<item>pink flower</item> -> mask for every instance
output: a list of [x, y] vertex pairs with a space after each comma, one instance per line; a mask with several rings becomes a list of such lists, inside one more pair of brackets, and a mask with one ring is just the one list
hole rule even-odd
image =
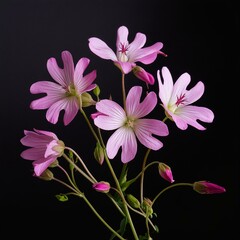
[[54, 133], [47, 131], [38, 130], [34, 129], [34, 131], [32, 131], [24, 130], [24, 132], [25, 136], [20, 140], [23, 145], [31, 148], [25, 150], [21, 153], [21, 157], [27, 160], [31, 160], [33, 161], [34, 171], [36, 175], [36, 176], [40, 176], [57, 158], [61, 156], [64, 150], [64, 143], [58, 139], [56, 135]]
[[63, 70], [58, 66], [55, 58], [50, 58], [47, 62], [47, 68], [49, 72], [52, 77], [57, 83], [52, 82], [48, 81], [40, 81], [35, 83], [31, 85], [30, 92], [33, 94], [46, 93], [46, 96], [39, 99], [31, 102], [30, 108], [34, 109], [48, 109], [46, 113], [46, 117], [48, 121], [54, 124], [57, 123], [59, 116], [61, 110], [65, 110], [63, 121], [64, 121], [64, 125], [68, 125], [74, 118], [79, 110], [81, 98], [81, 94], [90, 91], [95, 88], [96, 85], [91, 83], [96, 79], [96, 71], [94, 70], [90, 73], [84, 76], [82, 75], [89, 64], [90, 60], [87, 58], [81, 58], [76, 65], [75, 70], [71, 53], [67, 51], [63, 51], [61, 56], [63, 61]]
[[157, 75], [159, 86], [159, 95], [162, 105], [165, 110], [166, 114], [170, 119], [174, 121], [178, 128], [182, 130], [186, 130], [189, 124], [199, 130], [205, 130], [205, 128], [196, 121], [198, 120], [210, 123], [214, 120], [214, 115], [212, 111], [208, 108], [191, 105], [191, 104], [199, 99], [203, 95], [204, 91], [204, 85], [200, 80], [192, 89], [188, 90], [186, 89], [190, 81], [190, 75], [187, 73], [182, 74], [178, 79], [174, 85], [172, 77], [167, 67], [162, 67], [162, 74], [164, 82], [162, 82], [160, 75], [160, 70], [157, 71]]
[[117, 32], [116, 49], [116, 53], [104, 42], [98, 38], [95, 37], [89, 38], [89, 47], [92, 52], [98, 56], [104, 59], [111, 60], [122, 70], [122, 72], [126, 74], [132, 71], [133, 67], [136, 67], [136, 62], [140, 62], [144, 64], [149, 64], [155, 61], [158, 54], [164, 54], [160, 50], [164, 45], [160, 42], [155, 43], [151, 46], [143, 48], [146, 42], [146, 35], [142, 33], [137, 33], [133, 42], [129, 43], [128, 40], [128, 36], [129, 32], [126, 26], [119, 27]]
[[101, 113], [94, 116], [94, 122], [97, 127], [106, 130], [116, 130], [110, 137], [107, 142], [106, 149], [108, 157], [111, 159], [115, 157], [120, 147], [122, 147], [121, 161], [124, 163], [131, 161], [135, 156], [137, 151], [137, 139], [145, 146], [153, 150], [158, 150], [164, 145], [159, 140], [152, 136], [152, 134], [160, 136], [167, 136], [169, 132], [166, 124], [159, 120], [142, 118], [153, 110], [157, 103], [157, 95], [153, 92], [148, 93], [144, 100], [140, 104], [140, 100], [142, 92], [142, 87], [136, 86], [130, 89], [126, 99], [126, 111], [117, 103], [111, 100], [106, 99], [99, 101], [96, 105], [96, 109]]
[[197, 181], [199, 182], [194, 182], [193, 187], [193, 189], [197, 192], [201, 194], [211, 194], [222, 193], [226, 192], [226, 189], [225, 188], [213, 183], [206, 181]]
[[158, 167], [160, 176], [167, 181], [171, 183], [175, 182], [174, 181], [171, 169], [169, 166], [164, 163], [160, 162], [162, 163], [159, 163]]
[[110, 188], [110, 184], [107, 182], [102, 181], [100, 182], [95, 183], [94, 182], [93, 187], [96, 191], [105, 193], [109, 192]]

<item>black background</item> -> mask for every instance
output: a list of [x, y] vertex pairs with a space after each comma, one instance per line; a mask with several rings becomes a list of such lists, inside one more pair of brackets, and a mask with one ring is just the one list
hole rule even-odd
[[[34, 128], [52, 131], [69, 146], [73, 147], [85, 159], [93, 165], [93, 172], [100, 177], [108, 178], [106, 167], [101, 167], [92, 160], [92, 139], [85, 137], [89, 130], [80, 113], [69, 126], [63, 127], [62, 114], [56, 126], [48, 123], [45, 118], [46, 111], [34, 111], [29, 108], [30, 102], [38, 97], [30, 94], [29, 89], [34, 82], [42, 80], [51, 80], [46, 68], [47, 59], [54, 56], [61, 65], [60, 53], [64, 50], [69, 50], [73, 55], [75, 64], [80, 57], [89, 57], [91, 62], [86, 72], [97, 69], [97, 83], [101, 86], [101, 98], [107, 98], [111, 94], [115, 100], [119, 99], [121, 86], [120, 79], [120, 71], [109, 61], [101, 59], [92, 53], [88, 47], [88, 38], [94, 36], [99, 37], [115, 50], [116, 32], [119, 26], [124, 25], [129, 28], [129, 41], [131, 42], [138, 31], [147, 35], [146, 47], [158, 41], [164, 42], [163, 51], [168, 54], [167, 58], [159, 56], [155, 62], [144, 68], [156, 76], [157, 70], [164, 66], [169, 67], [175, 81], [183, 72], [188, 72], [192, 79], [190, 87], [203, 80], [206, 92], [196, 105], [209, 107], [216, 114], [213, 124], [205, 124], [207, 131], [199, 131], [191, 127], [184, 131], [178, 130], [173, 123], [167, 121], [171, 135], [163, 139], [164, 147], [160, 152], [150, 154], [150, 159], [163, 161], [171, 166], [176, 182], [192, 182], [200, 180], [208, 180], [225, 187], [227, 193], [216, 195], [200, 195], [187, 188], [177, 188], [165, 193], [156, 205], [155, 210], [158, 214], [157, 223], [161, 232], [154, 239], [175, 239], [175, 234], [182, 239], [195, 239], [200, 236], [204, 239], [217, 239], [224, 236], [240, 234], [237, 222], [239, 206], [239, 156], [237, 150], [239, 139], [239, 97], [237, 91], [239, 83], [239, 15], [234, 1], [144, 1], [140, 0], [120, 1], [34, 0], [0, 0], [0, 34], [1, 128], [0, 188], [1, 210], [1, 234], [6, 234], [5, 239], [11, 239], [15, 234], [19, 237], [62, 238], [66, 236], [81, 239], [109, 239], [109, 232], [94, 216], [83, 201], [72, 198], [66, 203], [58, 202], [54, 195], [65, 190], [55, 182], [45, 182], [33, 177], [31, 162], [21, 159], [20, 154], [25, 148], [20, 144], [24, 129], [32, 130]], [[89, 191], [87, 184], [85, 193], [89, 195], [99, 211], [105, 215], [107, 220], [116, 228], [119, 218], [104, 195]], [[146, 175], [146, 193], [149, 198], [153, 197], [160, 189], [168, 184], [158, 176], [156, 169]], [[127, 87], [144, 84], [129, 73], [126, 82]], [[141, 164], [139, 160], [130, 163], [132, 174]], [[115, 160], [112, 165], [118, 169], [120, 161]], [[150, 89], [158, 91], [157, 83]], [[89, 107], [86, 111], [90, 113], [93, 109]]]

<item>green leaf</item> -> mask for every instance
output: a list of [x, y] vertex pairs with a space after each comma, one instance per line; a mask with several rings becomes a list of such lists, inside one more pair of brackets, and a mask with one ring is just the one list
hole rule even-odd
[[132, 179], [128, 181], [127, 181], [122, 184], [121, 185], [122, 190], [123, 192], [126, 191], [126, 190], [130, 185], [136, 181], [136, 179]]
[[120, 185], [124, 184], [127, 180], [127, 176], [128, 168], [126, 166], [125, 164], [122, 170], [121, 175], [119, 179], [119, 181]]
[[[120, 229], [117, 231], [122, 237], [124, 233], [125, 233], [127, 224], [128, 223], [127, 218], [123, 218], [120, 223]], [[115, 238], [117, 236], [114, 234], [112, 234], [109, 240], [111, 240]]]

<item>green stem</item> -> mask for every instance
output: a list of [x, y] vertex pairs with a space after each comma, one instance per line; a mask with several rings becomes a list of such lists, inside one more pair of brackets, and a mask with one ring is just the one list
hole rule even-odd
[[53, 180], [54, 180], [60, 183], [70, 189], [78, 195], [81, 195], [81, 197], [83, 193], [80, 192], [79, 189], [75, 188], [77, 187], [75, 185], [74, 188], [66, 183], [59, 179], [54, 177]]
[[146, 164], [147, 159], [149, 154], [151, 150], [152, 149], [148, 149], [145, 155], [143, 162], [141, 174], [140, 187], [140, 199], [142, 204], [143, 200], [143, 190], [144, 176], [144, 172]]
[[68, 156], [64, 153], [62, 156], [71, 164], [75, 167], [77, 171], [81, 174], [88, 180], [92, 183], [93, 183], [97, 182], [95, 180], [91, 178], [77, 166]]
[[73, 173], [72, 176], [73, 180], [71, 179], [68, 173], [62, 166], [58, 165], [58, 166], [64, 173], [69, 181], [73, 187], [77, 188], [77, 186], [76, 182], [74, 178], [74, 177]]
[[80, 111], [84, 117], [93, 135], [97, 142], [99, 142], [99, 139], [90, 122], [83, 109], [81, 108], [80, 107]]
[[74, 188], [62, 181], [56, 178], [54, 178], [52, 179], [62, 184], [73, 191], [76, 194], [73, 194], [79, 197], [84, 199], [84, 200], [90, 208], [94, 213], [107, 228], [120, 239], [122, 240], [126, 240], [115, 231], [101, 216], [95, 209], [92, 205], [88, 200], [84, 194], [85, 193], [80, 192], [79, 190]]
[[122, 73], [122, 89], [123, 103], [124, 109], [126, 112], [126, 98], [125, 83], [125, 75], [126, 74]]
[[107, 228], [120, 239], [123, 240], [127, 240], [118, 234], [120, 233], [117, 232], [108, 224], [107, 223], [95, 209], [88, 200], [85, 196], [85, 195], [79, 197], [82, 197], [87, 204], [94, 213]]
[[156, 201], [158, 197], [166, 191], [174, 187], [181, 186], [188, 186], [193, 187], [193, 184], [191, 183], [175, 183], [177, 184], [173, 184], [165, 188], [157, 194], [155, 198], [153, 199], [152, 204], [153, 205], [155, 201]]
[[140, 177], [142, 176], [142, 172], [144, 171], [145, 172], [147, 168], [148, 168], [152, 165], [161, 163], [158, 161], [154, 161], [145, 166], [145, 168], [135, 177], [127, 181], [128, 185], [129, 183], [128, 187], [133, 183]]
[[123, 201], [123, 205], [127, 219], [133, 234], [135, 240], [137, 240], [139, 239], [135, 228], [129, 211], [128, 207], [126, 203], [125, 198], [120, 185], [118, 180], [109, 160], [105, 150], [104, 149], [105, 159], [106, 161], [110, 171], [113, 177], [116, 184], [116, 186], [121, 197]]
[[90, 172], [81, 158], [73, 149], [69, 147], [66, 147], [64, 148], [72, 152], [73, 152], [80, 162], [85, 170], [92, 179], [96, 182], [98, 181], [94, 178], [94, 177]]

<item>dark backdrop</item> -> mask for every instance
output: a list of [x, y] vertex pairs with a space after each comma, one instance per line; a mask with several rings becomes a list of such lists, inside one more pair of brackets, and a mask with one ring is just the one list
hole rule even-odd
[[[51, 80], [46, 68], [46, 62], [49, 57], [55, 57], [60, 61], [60, 52], [67, 49], [72, 53], [75, 61], [84, 56], [92, 59], [88, 71], [96, 69], [98, 74], [97, 81], [102, 88], [102, 96], [108, 97], [110, 93], [117, 99], [120, 95], [120, 71], [109, 61], [103, 60], [91, 53], [88, 47], [88, 38], [94, 36], [101, 38], [115, 50], [116, 32], [118, 27], [125, 24], [129, 29], [129, 40], [130, 42], [138, 31], [147, 35], [147, 46], [159, 41], [164, 43], [163, 51], [168, 54], [167, 58], [159, 56], [153, 64], [145, 68], [156, 76], [156, 71], [166, 65], [172, 73], [175, 81], [183, 72], [188, 72], [192, 78], [191, 86], [202, 80], [205, 85], [205, 93], [197, 103], [213, 110], [215, 117], [213, 124], [204, 124], [208, 130], [201, 132], [190, 127], [185, 131], [178, 130], [173, 123], [169, 122], [170, 135], [163, 139], [164, 147], [156, 156], [154, 152], [151, 157], [171, 165], [176, 182], [191, 182], [199, 180], [208, 180], [225, 187], [226, 193], [218, 195], [200, 195], [187, 188], [175, 189], [166, 193], [159, 201], [155, 209], [158, 214], [157, 223], [162, 232], [153, 239], [173, 239], [176, 235], [182, 239], [194, 239], [200, 235], [204, 239], [217, 239], [225, 234], [238, 234], [239, 230], [235, 220], [238, 216], [239, 204], [239, 156], [237, 150], [237, 140], [239, 144], [239, 111], [237, 87], [239, 83], [239, 17], [235, 1], [175, 1], [171, 0], [147, 1], [138, 0], [128, 1], [120, 1], [34, 0], [0, 0], [0, 34], [1, 128], [0, 190], [1, 208], [1, 234], [7, 233], [5, 239], [12, 239], [13, 234], [19, 237], [51, 237], [55, 239], [65, 236], [92, 239], [108, 239], [110, 233], [93, 215], [84, 202], [71, 198], [69, 202], [63, 203], [57, 201], [54, 195], [64, 191], [63, 187], [51, 182], [44, 182], [32, 176], [31, 162], [21, 159], [20, 154], [25, 148], [20, 144], [20, 139], [23, 135], [23, 130], [35, 128], [53, 131], [70, 146], [80, 151], [83, 157], [88, 158], [92, 152], [90, 140], [86, 140], [87, 126], [79, 114], [69, 126], [63, 127], [61, 116], [57, 125], [48, 124], [45, 118], [46, 111], [34, 111], [29, 109], [30, 102], [38, 97], [29, 93], [30, 85], [39, 80]], [[89, 193], [93, 198], [93, 202], [100, 204], [99, 210], [105, 214], [107, 219], [116, 227], [116, 217], [102, 194]], [[149, 197], [167, 184], [154, 172], [147, 176]], [[101, 176], [107, 174], [94, 162], [94, 171]], [[142, 83], [129, 75], [134, 80], [127, 82], [127, 86]], [[157, 90], [157, 85], [152, 88]], [[118, 165], [116, 160], [113, 165]], [[136, 161], [136, 166], [141, 165]]]

